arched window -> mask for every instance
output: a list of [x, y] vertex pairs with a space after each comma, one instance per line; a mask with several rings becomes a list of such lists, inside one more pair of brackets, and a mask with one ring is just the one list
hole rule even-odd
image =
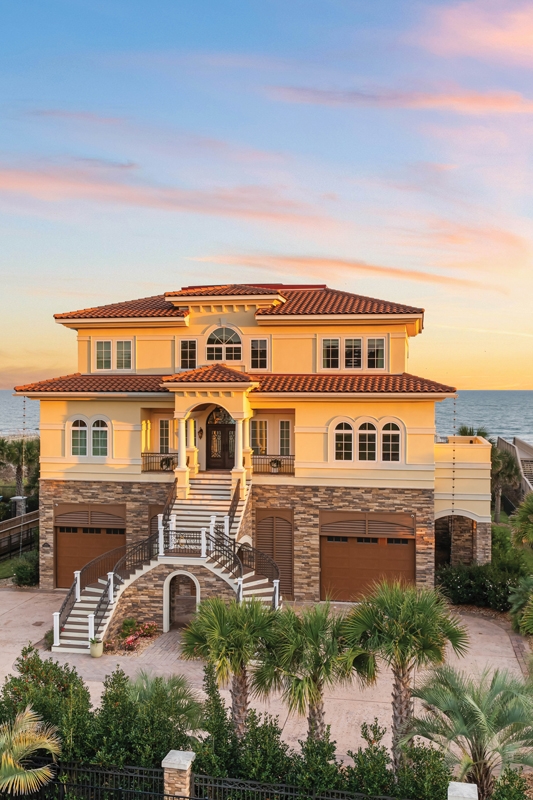
[[341, 422], [335, 426], [335, 460], [344, 461], [353, 461], [353, 431], [352, 426], [345, 422]]
[[242, 358], [242, 350], [240, 338], [236, 332], [229, 328], [223, 327], [217, 329], [210, 334], [207, 340], [207, 350], [206, 357], [208, 361], [240, 361]]
[[376, 427], [371, 423], [367, 423], [360, 424], [358, 438], [358, 456], [360, 461], [376, 461]]
[[106, 420], [98, 419], [92, 424], [92, 456], [108, 456], [108, 426]]
[[74, 456], [87, 456], [87, 423], [83, 420], [77, 419], [72, 422], [71, 439], [71, 454]]
[[387, 423], [383, 426], [382, 433], [382, 460], [400, 462], [400, 427], [395, 423]]

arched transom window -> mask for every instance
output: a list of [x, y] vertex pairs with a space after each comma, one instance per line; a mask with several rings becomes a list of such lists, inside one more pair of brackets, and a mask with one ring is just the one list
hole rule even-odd
[[384, 425], [382, 429], [382, 461], [400, 461], [400, 429], [397, 424], [391, 422]]
[[77, 419], [72, 422], [71, 441], [71, 454], [74, 456], [87, 456], [87, 423], [83, 420]]
[[213, 331], [209, 336], [207, 340], [207, 348], [206, 357], [208, 361], [240, 361], [242, 358], [242, 352], [241, 339], [235, 331], [229, 328], [222, 327]]
[[99, 419], [94, 421], [92, 427], [92, 456], [108, 456], [108, 426], [106, 420]]
[[367, 422], [360, 425], [358, 435], [358, 457], [360, 461], [376, 461], [376, 439], [377, 441], [376, 427], [371, 423]]
[[353, 430], [351, 425], [345, 422], [341, 422], [335, 426], [335, 460], [340, 461], [353, 461]]

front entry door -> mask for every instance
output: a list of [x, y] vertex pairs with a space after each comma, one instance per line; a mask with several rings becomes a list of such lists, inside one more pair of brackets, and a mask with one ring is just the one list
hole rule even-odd
[[235, 443], [235, 426], [226, 424], [214, 425], [207, 424], [207, 469], [214, 469], [231, 470], [234, 465]]

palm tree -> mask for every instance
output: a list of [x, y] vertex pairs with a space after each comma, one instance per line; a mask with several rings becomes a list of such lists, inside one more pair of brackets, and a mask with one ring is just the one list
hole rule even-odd
[[51, 766], [44, 766], [32, 768], [27, 766], [27, 762], [39, 751], [46, 751], [54, 757], [60, 754], [61, 747], [56, 728], [52, 726], [44, 724], [39, 716], [29, 706], [17, 715], [13, 722], [5, 722], [0, 725], [0, 792], [15, 794], [26, 794], [35, 792], [50, 781], [53, 777]]
[[467, 633], [456, 617], [450, 614], [443, 597], [434, 589], [417, 588], [399, 581], [383, 582], [374, 585], [371, 593], [360, 602], [347, 618], [345, 627], [348, 644], [352, 647], [361, 647], [378, 654], [393, 671], [392, 712], [393, 763], [397, 769], [401, 761], [400, 737], [411, 719], [413, 713], [412, 690], [415, 669], [431, 665], [441, 664], [444, 660], [447, 645], [451, 645], [456, 654], [463, 654], [467, 648]]
[[502, 492], [504, 488], [515, 488], [519, 486], [521, 481], [521, 475], [519, 466], [514, 455], [498, 448], [493, 444], [491, 452], [491, 480], [492, 490], [494, 494], [494, 520], [497, 524], [500, 520]]
[[324, 707], [324, 689], [340, 683], [350, 682], [355, 673], [364, 684], [375, 678], [375, 659], [370, 653], [357, 645], [349, 650], [342, 634], [346, 616], [332, 612], [329, 602], [304, 609], [300, 615], [290, 608], [278, 613], [274, 621], [272, 635], [263, 648], [259, 656], [260, 664], [254, 672], [253, 679], [255, 693], [265, 698], [272, 690], [281, 690], [290, 712], [295, 712], [308, 717], [308, 737], [314, 739], [324, 738], [325, 730]]
[[480, 800], [491, 798], [496, 774], [513, 765], [533, 765], [533, 688], [531, 684], [505, 671], [483, 672], [480, 677], [473, 677], [447, 666], [435, 670], [423, 685], [413, 691], [413, 696], [422, 701], [425, 713], [419, 717], [413, 718], [404, 741], [420, 736], [433, 742], [446, 751], [449, 762], [458, 768], [458, 777], [477, 784]]
[[180, 675], [172, 675], [168, 677], [156, 677], [152, 676], [142, 669], [136, 678], [130, 682], [129, 686], [131, 698], [139, 705], [149, 705], [157, 698], [164, 706], [168, 717], [175, 725], [179, 725], [183, 730], [194, 731], [200, 729], [202, 718], [202, 704], [184, 676]]
[[526, 545], [533, 548], [533, 493], [529, 493], [510, 519], [513, 532], [514, 541], [517, 546]]
[[241, 739], [245, 732], [249, 706], [249, 666], [256, 657], [263, 641], [269, 637], [271, 632], [274, 612], [256, 599], [245, 603], [232, 602], [228, 604], [219, 598], [211, 598], [201, 602], [197, 615], [183, 632], [182, 651], [184, 657], [190, 659], [201, 658], [214, 665], [218, 684], [227, 684], [231, 677], [232, 717], [237, 736]]
[[467, 436], [472, 437], [476, 436], [484, 438], [490, 441], [489, 436], [489, 432], [483, 425], [475, 429], [471, 426], [463, 425], [459, 427], [458, 434], [460, 436]]
[[24, 482], [25, 472], [27, 474], [36, 468], [39, 463], [40, 442], [38, 438], [26, 439], [2, 440], [0, 443], [0, 464], [9, 464], [15, 468], [16, 488], [16, 494], [21, 497], [24, 492]]

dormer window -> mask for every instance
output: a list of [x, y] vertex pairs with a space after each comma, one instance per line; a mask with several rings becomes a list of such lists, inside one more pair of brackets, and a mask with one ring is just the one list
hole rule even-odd
[[217, 329], [210, 334], [207, 340], [207, 346], [206, 357], [207, 361], [242, 361], [242, 347], [240, 338], [236, 332], [229, 328], [223, 327]]
[[112, 341], [98, 341], [96, 344], [96, 370], [111, 370], [112, 366]]
[[370, 369], [383, 369], [385, 365], [385, 340], [382, 338], [369, 338], [367, 346], [367, 367]]
[[94, 350], [94, 363], [96, 371], [113, 371], [111, 370], [123, 371], [132, 370], [133, 366], [133, 343], [131, 339], [126, 340], [96, 340]]

